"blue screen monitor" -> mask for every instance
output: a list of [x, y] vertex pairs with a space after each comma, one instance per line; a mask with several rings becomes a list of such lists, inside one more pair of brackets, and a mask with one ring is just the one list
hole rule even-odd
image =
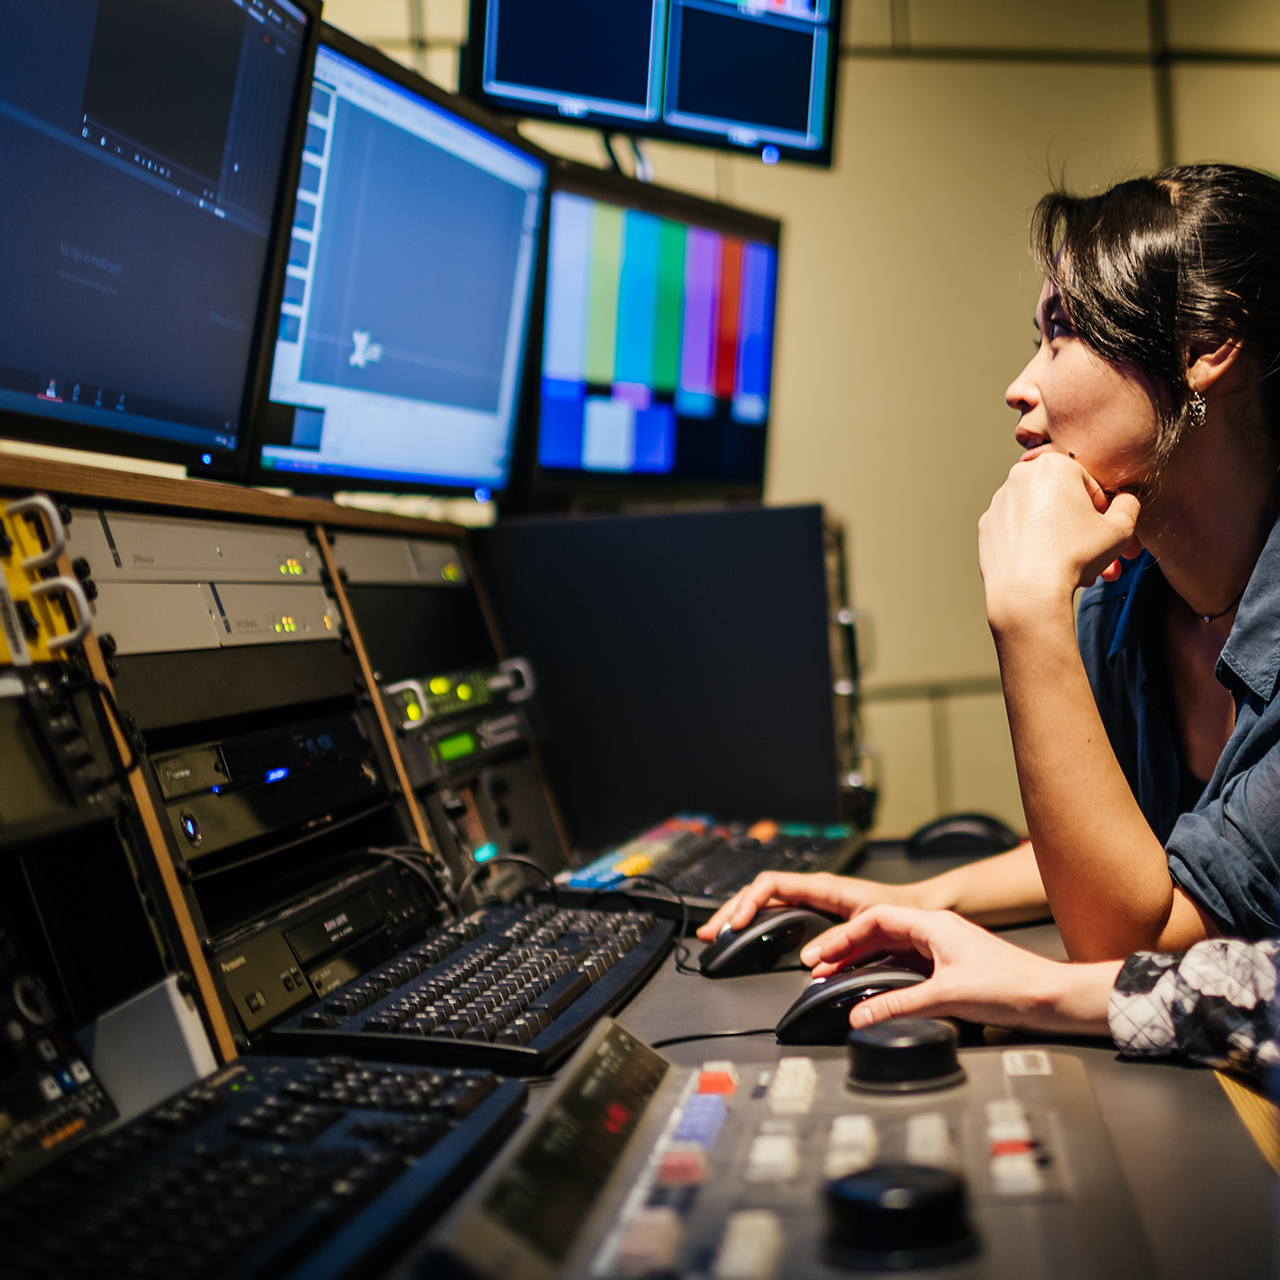
[[183, 463], [195, 474], [242, 478], [248, 459], [246, 432], [267, 301], [274, 231], [278, 224], [319, 25], [317, 0], [66, 0], [56, 5], [10, 3], [0, 6], [0, 369], [0, 436]]
[[462, 59], [463, 91], [494, 110], [753, 153], [769, 164], [785, 159], [830, 165], [842, 0], [547, 0], [471, 0], [471, 37]]
[[700, 497], [758, 499], [762, 493], [771, 395], [780, 226], [776, 220], [568, 162], [556, 162], [551, 195], [540, 374], [534, 414], [537, 423], [533, 479], [535, 498], [585, 499], [590, 506], [612, 495], [647, 500]]
[[547, 171], [542, 152], [492, 123], [470, 103], [444, 93], [371, 49], [325, 27], [317, 58], [267, 405], [259, 424], [258, 473], [266, 482], [299, 490], [374, 489], [498, 494], [507, 486], [520, 391]]

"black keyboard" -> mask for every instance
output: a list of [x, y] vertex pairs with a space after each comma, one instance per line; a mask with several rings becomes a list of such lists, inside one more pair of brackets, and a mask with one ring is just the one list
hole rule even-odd
[[[562, 877], [574, 901], [590, 902], [613, 890], [643, 900], [646, 906], [668, 917], [679, 917], [681, 909], [675, 898], [682, 900], [691, 920], [701, 921], [763, 871], [806, 872], [845, 870], [863, 847], [864, 839], [845, 826], [765, 823], [711, 826], [706, 819], [674, 818], [582, 868]], [[668, 887], [666, 892], [650, 883], [654, 880]]]
[[560, 910], [548, 904], [533, 907], [488, 907], [433, 932], [377, 969], [336, 989], [311, 1009], [282, 1022], [269, 1032], [266, 1047], [279, 1052], [318, 1054], [337, 1052], [383, 1060], [470, 1065], [511, 1075], [542, 1074], [574, 1047], [597, 1019], [619, 1007], [660, 963], [674, 932], [674, 925], [639, 911]]
[[13, 1280], [92, 1277], [96, 1280], [251, 1280], [294, 1276], [322, 1280], [365, 1274], [409, 1243], [464, 1187], [519, 1119], [527, 1093], [525, 1085], [482, 1071], [415, 1069], [336, 1058], [316, 1060], [248, 1056], [127, 1125], [89, 1141], [0, 1200], [0, 1275]]

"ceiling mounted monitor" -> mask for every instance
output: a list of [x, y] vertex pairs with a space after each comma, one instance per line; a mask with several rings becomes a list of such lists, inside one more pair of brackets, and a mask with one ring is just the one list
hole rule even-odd
[[471, 36], [462, 58], [462, 91], [494, 110], [756, 154], [768, 164], [783, 159], [830, 165], [842, 0], [558, 0], [471, 0]]

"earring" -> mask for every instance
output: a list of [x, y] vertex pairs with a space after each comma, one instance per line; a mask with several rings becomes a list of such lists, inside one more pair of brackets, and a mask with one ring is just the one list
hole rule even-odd
[[1193, 428], [1198, 429], [1204, 426], [1207, 415], [1207, 402], [1200, 392], [1193, 390], [1190, 395], [1187, 407], [1189, 422]]

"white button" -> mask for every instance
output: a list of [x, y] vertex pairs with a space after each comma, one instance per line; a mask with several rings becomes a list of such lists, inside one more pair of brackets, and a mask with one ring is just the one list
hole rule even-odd
[[729, 1217], [713, 1269], [715, 1280], [772, 1280], [785, 1242], [780, 1220], [771, 1210], [742, 1210]]
[[829, 1179], [840, 1178], [868, 1167], [874, 1163], [878, 1150], [878, 1137], [873, 1120], [868, 1115], [843, 1115], [833, 1119], [824, 1166], [824, 1176]]
[[987, 1134], [989, 1142], [1031, 1142], [1031, 1131], [1025, 1112], [1020, 1104], [1011, 1100], [1001, 1100], [988, 1103], [986, 1108], [988, 1121]]
[[48, 1101], [56, 1101], [61, 1095], [62, 1091], [56, 1080], [51, 1076], [42, 1076], [39, 1080], [39, 1086], [44, 1098]]
[[653, 1272], [675, 1270], [678, 1255], [684, 1236], [684, 1226], [678, 1214], [670, 1206], [642, 1207], [627, 1223], [622, 1232], [610, 1270], [611, 1275], [622, 1278], [643, 1276]]
[[751, 1182], [782, 1182], [794, 1177], [799, 1167], [799, 1148], [796, 1136], [784, 1134], [761, 1134], [754, 1139], [749, 1150], [744, 1177]]
[[1032, 1156], [1023, 1152], [992, 1157], [990, 1164], [994, 1190], [999, 1194], [1032, 1194], [1043, 1190], [1043, 1180]]
[[91, 1073], [83, 1062], [78, 1059], [74, 1059], [69, 1064], [70, 1070], [74, 1080], [79, 1084], [87, 1083], [91, 1078]]
[[785, 1058], [780, 1062], [768, 1091], [768, 1096], [771, 1112], [776, 1115], [806, 1114], [811, 1109], [817, 1080], [817, 1075], [813, 1060], [807, 1057]]
[[954, 1156], [949, 1132], [945, 1117], [940, 1113], [922, 1113], [910, 1116], [907, 1123], [906, 1153], [908, 1162], [912, 1164], [941, 1167], [947, 1167], [953, 1163]]

